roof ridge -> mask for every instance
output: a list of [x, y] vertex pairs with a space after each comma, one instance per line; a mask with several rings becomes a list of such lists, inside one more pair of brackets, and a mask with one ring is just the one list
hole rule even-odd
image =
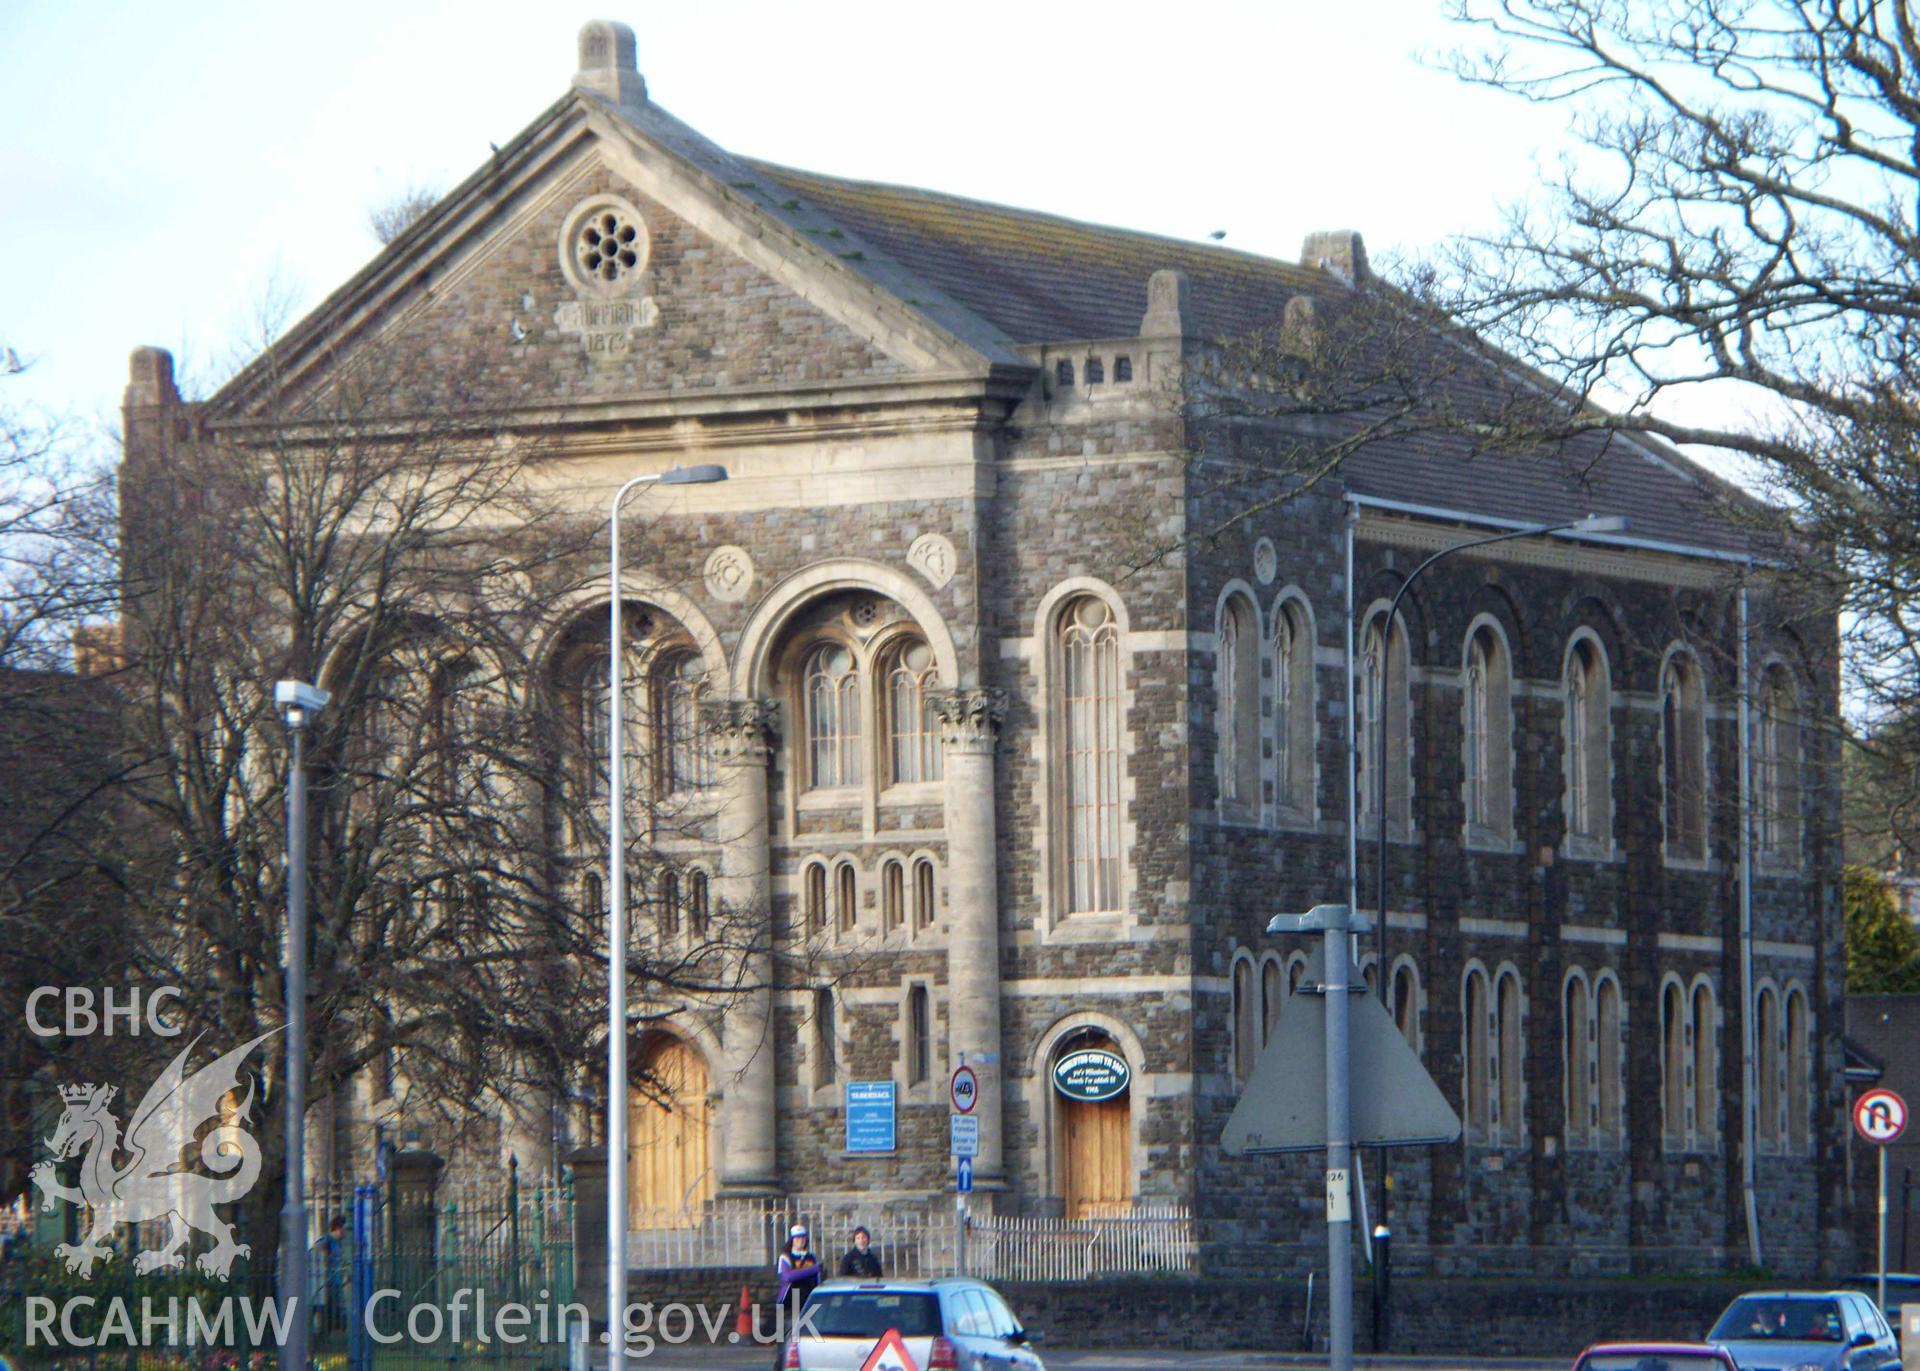
[[1122, 236], [1148, 243], [1161, 244], [1200, 255], [1234, 258], [1251, 263], [1326, 276], [1323, 270], [1283, 258], [1216, 243], [1202, 242], [1136, 228], [1111, 224], [927, 187], [820, 172], [733, 153], [739, 161], [769, 176], [825, 183], [852, 190], [916, 196], [974, 210], [993, 211], [1027, 220], [1051, 223], [1078, 230]]

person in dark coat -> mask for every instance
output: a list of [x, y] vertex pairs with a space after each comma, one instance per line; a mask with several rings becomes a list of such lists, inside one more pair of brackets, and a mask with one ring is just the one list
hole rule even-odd
[[323, 1329], [330, 1332], [347, 1328], [345, 1225], [343, 1216], [336, 1214], [331, 1217], [326, 1234], [322, 1240], [323, 1270]]
[[882, 1277], [882, 1266], [877, 1252], [872, 1248], [870, 1231], [864, 1226], [857, 1226], [852, 1233], [852, 1245], [844, 1255], [840, 1263], [839, 1274], [844, 1277], [867, 1279], [878, 1279]]

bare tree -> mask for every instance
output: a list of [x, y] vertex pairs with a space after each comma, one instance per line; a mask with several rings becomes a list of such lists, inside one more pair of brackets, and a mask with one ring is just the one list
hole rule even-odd
[[[68, 426], [30, 413], [12, 394], [29, 368], [7, 347], [0, 369], [0, 769], [10, 780], [0, 788], [0, 1000], [22, 1008], [36, 987], [94, 987], [123, 977], [129, 965], [124, 912], [100, 855], [118, 830], [114, 800], [122, 773], [111, 687], [73, 675], [74, 632], [114, 611], [112, 481], [87, 462], [84, 445]], [[35, 1086], [57, 1070], [84, 1069], [86, 1041], [34, 1033], [17, 1009], [0, 1026], [0, 1194], [15, 1194], [33, 1160], [36, 1100], [51, 1095], [51, 1085]], [[60, 1020], [62, 1006], [42, 1000], [36, 1007], [41, 1024]]]
[[376, 240], [383, 246], [391, 243], [433, 208], [440, 198], [438, 192], [410, 184], [397, 194], [372, 207], [368, 213], [368, 225]]
[[1769, 525], [1806, 614], [1841, 612], [1848, 685], [1859, 705], [1860, 741], [1881, 776], [1896, 781], [1886, 800], [1909, 811], [1918, 799], [1912, 715], [1920, 700], [1920, 644], [1912, 607], [1920, 581], [1920, 256], [1920, 41], [1909, 4], [1856, 0], [1642, 3], [1625, 0], [1461, 0], [1454, 12], [1485, 40], [1452, 60], [1463, 78], [1566, 113], [1576, 147], [1542, 201], [1511, 211], [1501, 232], [1460, 243], [1439, 301], [1467, 325], [1541, 371], [1560, 391], [1562, 418], [1533, 426], [1544, 436], [1635, 431], [1737, 454], [1775, 506], [1728, 502], [1728, 512]]
[[[286, 732], [270, 698], [276, 679], [317, 680], [334, 698], [314, 723], [309, 1097], [319, 1102], [365, 1073], [444, 1139], [516, 1100], [577, 1097], [605, 1007], [606, 929], [578, 877], [604, 839], [604, 812], [569, 709], [541, 656], [559, 605], [580, 588], [602, 529], [543, 494], [547, 449], [474, 394], [448, 389], [448, 375], [485, 375], [485, 364], [397, 344], [367, 348], [347, 367], [308, 387], [278, 373], [272, 351], [209, 406], [184, 408], [153, 446], [131, 448], [124, 474], [129, 725], [140, 766], [132, 790], [156, 839], [123, 876], [150, 917], [145, 948], [157, 978], [181, 987], [195, 1031], [228, 1045], [282, 1024]], [[667, 939], [644, 935], [625, 949], [631, 980], [658, 999], [722, 1000], [741, 986], [746, 947], [766, 945], [766, 910], [729, 910], [715, 900], [694, 928]], [[661, 891], [671, 865], [672, 814], [634, 838], [628, 857], [639, 890]], [[259, 1130], [266, 1163], [250, 1217], [255, 1253], [270, 1250], [282, 1153], [277, 1129]], [[272, 1076], [255, 1102], [255, 1122], [273, 1117], [281, 1087]]]

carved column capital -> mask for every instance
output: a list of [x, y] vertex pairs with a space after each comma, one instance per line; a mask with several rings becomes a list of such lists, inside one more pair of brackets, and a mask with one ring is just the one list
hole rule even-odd
[[990, 688], [955, 688], [929, 692], [928, 702], [941, 721], [943, 744], [947, 750], [991, 753], [995, 746], [999, 725], [1005, 714], [1005, 692]]
[[707, 701], [703, 710], [703, 720], [712, 733], [715, 761], [721, 765], [765, 765], [770, 755], [779, 702], [765, 699]]

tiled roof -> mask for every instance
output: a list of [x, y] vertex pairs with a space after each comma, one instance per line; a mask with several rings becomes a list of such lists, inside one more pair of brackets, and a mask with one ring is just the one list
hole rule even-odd
[[[1177, 267], [1189, 278], [1188, 333], [1218, 340], [1274, 326], [1292, 297], [1342, 290], [1326, 272], [1236, 251], [904, 187], [848, 180], [744, 159], [745, 165], [808, 203], [880, 254], [1023, 344], [1135, 336], [1146, 306], [1147, 277], [1155, 270]], [[1629, 516], [1632, 538], [1742, 555], [1756, 550], [1753, 534], [1728, 517], [1727, 502], [1742, 498], [1685, 458], [1651, 441], [1592, 435], [1560, 450], [1523, 453], [1479, 451], [1458, 433], [1425, 432], [1370, 444], [1342, 465], [1338, 480], [1353, 493], [1433, 508], [1521, 521], [1571, 520], [1592, 513]], [[1484, 361], [1464, 366], [1446, 364], [1456, 405], [1492, 412], [1519, 376]]]

